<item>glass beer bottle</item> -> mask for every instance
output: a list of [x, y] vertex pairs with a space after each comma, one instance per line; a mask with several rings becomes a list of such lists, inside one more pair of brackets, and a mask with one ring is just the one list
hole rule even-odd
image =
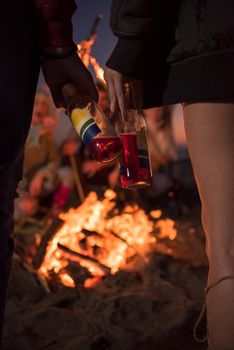
[[72, 84], [65, 84], [62, 89], [62, 94], [67, 104], [67, 111], [72, 123], [86, 147], [88, 147], [95, 160], [100, 163], [108, 163], [119, 157], [122, 149], [121, 141], [111, 123], [94, 100], [87, 96], [80, 96], [77, 91], [76, 87]]
[[126, 115], [125, 119], [119, 118], [116, 124], [116, 129], [122, 142], [123, 147], [120, 159], [120, 178], [121, 186], [125, 189], [130, 189], [146, 187], [150, 186], [152, 176], [149, 153], [148, 147], [146, 123], [142, 111], [135, 109], [131, 88], [129, 84], [124, 85], [125, 95]]

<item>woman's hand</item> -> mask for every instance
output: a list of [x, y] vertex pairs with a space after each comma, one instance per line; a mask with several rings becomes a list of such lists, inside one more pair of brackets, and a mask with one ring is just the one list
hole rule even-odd
[[106, 68], [104, 76], [107, 86], [110, 103], [111, 114], [113, 114], [120, 111], [123, 118], [126, 116], [126, 107], [124, 95], [125, 95], [124, 86], [127, 82], [130, 85], [132, 101], [136, 109], [142, 109], [142, 85], [141, 81], [131, 78], [109, 68]]
[[112, 114], [118, 111], [120, 111], [122, 115], [125, 115], [126, 110], [125, 106], [124, 95], [124, 82], [126, 81], [126, 77], [120, 73], [111, 69], [107, 68], [104, 73], [104, 77], [107, 85], [108, 92], [110, 103], [110, 109]]

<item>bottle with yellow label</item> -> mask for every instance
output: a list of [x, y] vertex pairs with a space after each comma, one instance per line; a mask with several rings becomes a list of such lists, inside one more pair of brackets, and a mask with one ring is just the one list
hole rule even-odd
[[72, 84], [67, 84], [63, 86], [62, 91], [63, 96], [67, 104], [67, 112], [75, 128], [86, 147], [89, 147], [91, 153], [98, 162], [103, 163], [107, 163], [112, 161], [120, 155], [122, 148], [121, 141], [111, 123], [99, 107], [96, 102], [87, 96], [80, 96], [77, 91], [76, 87]]

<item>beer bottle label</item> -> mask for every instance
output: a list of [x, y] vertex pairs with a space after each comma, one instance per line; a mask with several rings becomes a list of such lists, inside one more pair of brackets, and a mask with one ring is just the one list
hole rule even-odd
[[147, 136], [146, 132], [146, 128], [144, 126], [137, 134], [137, 150], [139, 161], [140, 168], [150, 168], [149, 156], [148, 151]]
[[147, 150], [139, 149], [138, 150], [138, 155], [140, 168], [149, 168], [150, 166], [149, 162], [149, 158], [148, 151]]
[[72, 111], [71, 115], [71, 119], [74, 126], [77, 131], [83, 142], [86, 146], [89, 146], [92, 140], [97, 134], [101, 133], [100, 129], [93, 118], [88, 109], [84, 108], [85, 109], [76, 108]]

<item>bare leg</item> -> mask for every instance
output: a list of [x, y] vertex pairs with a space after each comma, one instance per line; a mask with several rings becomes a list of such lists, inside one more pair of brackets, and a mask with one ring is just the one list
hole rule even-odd
[[[190, 155], [195, 177], [202, 202], [202, 222], [206, 237], [206, 249], [209, 265], [208, 285], [212, 284], [222, 277], [228, 275], [234, 275], [234, 103], [192, 103], [184, 105], [184, 115], [185, 131]], [[212, 350], [234, 350], [234, 280], [227, 279], [223, 281], [209, 291], [207, 296], [208, 330], [211, 342]]]

